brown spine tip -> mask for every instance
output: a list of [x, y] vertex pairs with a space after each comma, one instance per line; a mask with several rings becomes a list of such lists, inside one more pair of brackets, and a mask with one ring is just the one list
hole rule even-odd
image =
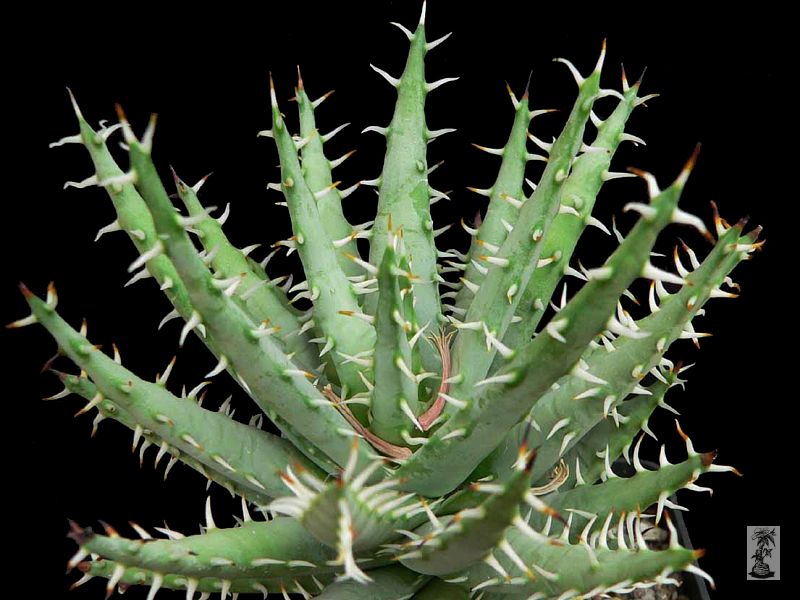
[[66, 536], [76, 542], [79, 546], [83, 546], [87, 542], [94, 536], [94, 532], [89, 528], [84, 528], [79, 525], [73, 519], [68, 519], [68, 522], [70, 530]]
[[105, 521], [99, 520], [100, 525], [102, 526], [104, 530], [106, 535], [111, 538], [116, 538], [120, 536], [116, 529]]
[[304, 91], [304, 86], [300, 68], [298, 64], [296, 67], [297, 73], [297, 90], [301, 92]]
[[685, 164], [683, 168], [683, 172], [690, 172], [693, 170], [700, 152], [701, 147], [701, 143], [698, 142], [695, 147], [691, 155]]
[[714, 450], [709, 452], [701, 454], [701, 461], [703, 466], [707, 467], [711, 465], [716, 457], [718, 451]]
[[521, 100], [524, 101], [528, 100], [529, 96], [529, 90], [532, 77], [532, 70], [530, 70], [524, 91]]
[[175, 183], [176, 187], [181, 188], [181, 190], [184, 186], [183, 182], [177, 174], [175, 170], [172, 165], [168, 165], [168, 167], [172, 175], [174, 183]]
[[[55, 360], [62, 356], [62, 353], [59, 351], [47, 360], [43, 365], [39, 373], [43, 373], [46, 371], [52, 371], [51, 367]], [[62, 373], [58, 376], [63, 375]]]
[[29, 298], [33, 297], [33, 294], [26, 285], [22, 282], [21, 283], [20, 281], [19, 286], [20, 291], [25, 298]]
[[621, 77], [623, 89], [627, 88], [628, 86], [628, 81], [626, 71], [624, 66], [625, 65], [621, 63]]
[[[527, 459], [526, 460], [524, 469], [526, 473], [529, 473], [532, 469], [537, 453], [537, 449], [532, 449]], [[527, 443], [524, 441], [520, 448], [521, 455], [524, 455], [527, 451]]]
[[[752, 231], [747, 234], [746, 234], [753, 242], [757, 241], [762, 231], [763, 231], [763, 227], [760, 225], [756, 227], [752, 230]], [[763, 244], [765, 240], [761, 242]]]
[[685, 441], [689, 440], [689, 436], [683, 431], [678, 420], [676, 418], [675, 420], [676, 428], [678, 433], [683, 440]]
[[647, 177], [648, 173], [645, 171], [635, 167], [629, 167], [628, 166], [627, 171], [637, 176], [638, 177], [645, 179]]
[[124, 111], [122, 107], [119, 103], [115, 103], [115, 110], [118, 118], [120, 122], [127, 122], [127, 118]]
[[733, 227], [735, 228], [740, 232], [742, 232], [746, 226], [749, 221], [750, 216], [745, 216], [740, 219]]
[[706, 549], [694, 549], [692, 552], [693, 559], [696, 560], [703, 557], [706, 553]]
[[70, 376], [69, 374], [50, 368], [49, 372], [56, 376], [62, 382], [67, 380]]
[[640, 87], [645, 74], [647, 71], [647, 67], [645, 67], [635, 83], [634, 82], [634, 87]]

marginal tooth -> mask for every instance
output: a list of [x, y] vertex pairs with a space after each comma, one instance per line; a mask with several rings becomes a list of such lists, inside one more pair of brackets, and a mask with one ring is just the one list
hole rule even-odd
[[586, 225], [595, 227], [599, 229], [608, 235], [611, 235], [611, 233], [607, 227], [599, 220], [593, 216], [589, 215], [588, 219], [586, 221]]
[[339, 166], [356, 152], [356, 150], [351, 150], [340, 157], [336, 159], [329, 161], [329, 166], [332, 170]]
[[567, 264], [564, 268], [564, 275], [572, 276], [584, 281], [587, 281], [588, 279], [585, 275], [576, 269]]
[[318, 200], [326, 196], [333, 190], [337, 188], [341, 183], [341, 181], [336, 181], [330, 185], [317, 191], [313, 193], [315, 199]]
[[550, 322], [546, 325], [545, 330], [548, 335], [559, 342], [564, 343], [567, 341], [561, 333], [569, 324], [569, 321], [566, 317]]
[[452, 228], [453, 224], [451, 223], [440, 228], [434, 229], [432, 233], [434, 238], [436, 238], [451, 228]]
[[488, 556], [483, 561], [488, 565], [502, 577], [505, 581], [509, 581], [510, 577], [507, 572], [495, 557], [493, 553], [490, 552]]
[[612, 316], [605, 327], [611, 332], [615, 334], [634, 339], [640, 339], [650, 336], [649, 332], [638, 330], [634, 330], [625, 326], [614, 316]]
[[635, 177], [634, 173], [624, 172], [617, 172], [603, 171], [600, 178], [604, 181], [608, 181], [617, 179]]
[[224, 371], [227, 367], [229, 363], [226, 356], [222, 355], [219, 360], [216, 366], [203, 377], [206, 378], [210, 378], [215, 376]]
[[504, 148], [491, 148], [487, 147], [477, 144], [473, 143], [472, 146], [484, 152], [494, 155], [499, 156], [503, 156], [504, 152]]
[[518, 287], [517, 283], [512, 283], [509, 287], [506, 294], [507, 299], [509, 304], [511, 304], [513, 299], [513, 298], [518, 291]]
[[431, 42], [426, 43], [426, 52], [431, 50], [435, 48], [440, 44], [447, 40], [452, 34], [452, 31], [439, 38]]
[[371, 274], [376, 275], [378, 272], [378, 268], [370, 263], [364, 260], [349, 253], [345, 253], [346, 257], [363, 268]]
[[547, 434], [546, 439], [550, 439], [557, 432], [561, 429], [565, 427], [569, 424], [570, 420], [569, 418], [562, 418], [554, 424], [549, 433]]
[[537, 137], [531, 133], [528, 133], [527, 137], [537, 146], [544, 151], [548, 153], [552, 150], [553, 143], [545, 142]]
[[[123, 287], [128, 287], [139, 281], [147, 279], [152, 277], [146, 266], [133, 275], [124, 285]], [[166, 284], [166, 278], [165, 281]]]
[[693, 227], [706, 237], [710, 239], [710, 234], [707, 229], [702, 220], [698, 217], [682, 210], [676, 207], [673, 212], [671, 219], [673, 223], [685, 224]]
[[390, 22], [391, 25], [393, 25], [402, 31], [406, 36], [409, 41], [411, 41], [414, 39], [414, 35], [411, 31], [401, 24], [396, 22]]
[[629, 550], [625, 542], [625, 532], [626, 516], [626, 512], [622, 512], [619, 517], [617, 528], [616, 539], [618, 546], [618, 550]]
[[154, 600], [156, 594], [162, 586], [163, 582], [163, 575], [159, 573], [154, 572], [152, 575], [151, 584], [146, 600]]
[[47, 148], [53, 148], [62, 146], [62, 145], [74, 143], [83, 144], [82, 139], [80, 133], [73, 135], [64, 137], [56, 141], [49, 144]]
[[470, 236], [474, 236], [478, 233], [478, 229], [476, 228], [469, 227], [465, 222], [463, 218], [459, 221], [462, 227]]
[[511, 383], [517, 380], [518, 375], [516, 371], [512, 371], [507, 373], [491, 376], [475, 383], [475, 387], [479, 387], [485, 385], [499, 383], [503, 384], [507, 383]]
[[98, 185], [97, 175], [95, 174], [79, 182], [69, 181], [65, 182], [62, 189], [66, 189], [70, 187], [81, 189], [92, 186]]
[[576, 82], [580, 88], [585, 80], [573, 63], [566, 59], [560, 58], [555, 58], [553, 62], [559, 62], [566, 65]]
[[74, 414], [75, 417], [79, 416], [85, 413], [99, 405], [104, 399], [104, 398], [99, 391], [86, 405]]
[[703, 578], [708, 581], [711, 588], [715, 590], [715, 583], [713, 579], [709, 574], [698, 567], [694, 564], [690, 564], [686, 566], [683, 569]]
[[[457, 128], [442, 128], [435, 130], [426, 130], [426, 137], [429, 142], [440, 137], [449, 133], [457, 132]], [[448, 198], [443, 193], [442, 196]]]
[[[344, 123], [337, 127], [328, 133], [320, 136], [323, 143], [327, 142], [344, 129], [350, 125], [350, 123]], [[314, 135], [314, 132], [306, 138], [304, 138], [304, 143], [307, 143], [308, 139]], [[351, 152], [341, 160], [345, 160], [348, 155], [353, 153]]]
[[163, 244], [159, 239], [149, 250], [143, 253], [133, 262], [128, 266], [128, 273], [132, 273], [145, 265], [149, 261], [163, 254], [165, 249]]
[[460, 281], [463, 283], [466, 288], [470, 290], [473, 294], [477, 294], [477, 293], [480, 288], [480, 286], [470, 281], [463, 277], [460, 278]]
[[599, 547], [607, 550], [608, 548], [607, 539], [608, 541], [608, 532], [612, 517], [613, 517], [613, 512], [609, 512], [604, 522], [599, 535], [598, 539], [598, 543]]
[[659, 367], [653, 367], [653, 368], [649, 370], [649, 373], [655, 377], [655, 378], [663, 383], [667, 384], [668, 380], [666, 379], [658, 368]]
[[647, 221], [651, 221], [657, 216], [657, 209], [654, 207], [647, 204], [636, 202], [630, 202], [623, 207], [623, 212], [634, 211], [639, 213]]
[[94, 240], [95, 242], [99, 240], [104, 234], [123, 230], [121, 226], [116, 219], [109, 224], [99, 229]]
[[491, 264], [497, 266], [504, 268], [510, 264], [509, 258], [486, 255], [479, 255], [478, 259]]
[[440, 79], [433, 82], [426, 82], [425, 86], [426, 92], [430, 93], [443, 85], [447, 83], [452, 82], [459, 80], [459, 77], [447, 77]]
[[564, 437], [560, 446], [558, 454], [559, 458], [563, 457], [571, 441], [578, 435], [574, 432], [568, 432]]
[[710, 298], [737, 298], [739, 295], [732, 293], [723, 291], [719, 288], [714, 288], [710, 293]]
[[113, 594], [116, 587], [119, 582], [124, 574], [126, 568], [121, 564], [117, 563], [115, 565], [111, 576], [110, 576], [106, 586], [106, 597], [108, 598]]
[[[501, 193], [499, 197], [504, 200], [508, 202], [513, 206], [519, 210], [524, 204], [524, 200], [519, 200], [505, 193]], [[470, 189], [472, 188], [467, 188]]]
[[599, 129], [604, 123], [605, 121], [599, 118], [596, 113], [592, 110], [589, 114], [590, 119], [595, 127], [595, 128]]
[[377, 73], [383, 77], [390, 85], [396, 88], [399, 86], [400, 80], [390, 75], [384, 70], [379, 68], [372, 64], [368, 65]]
[[683, 285], [687, 282], [685, 279], [667, 271], [662, 270], [654, 266], [648, 261], [645, 265], [641, 273], [642, 277], [655, 281], [660, 281], [679, 285]]
[[580, 217], [580, 213], [573, 207], [562, 203], [559, 207], [559, 214], [567, 214], [581, 218]]
[[368, 126], [364, 128], [361, 132], [362, 134], [368, 132], [374, 132], [379, 134], [385, 136], [389, 133], [389, 127], [383, 127], [375, 125], [371, 125], [373, 126]]
[[[466, 189], [473, 192], [486, 197], [491, 197], [493, 189], [489, 188], [483, 189], [479, 188], [471, 187], [468, 186]], [[501, 196], [502, 198], [502, 193]]]
[[[132, 170], [117, 176], [113, 176], [100, 181], [95, 181], [95, 185], [99, 187], [110, 187], [114, 190], [120, 189], [125, 185], [135, 184], [137, 180], [136, 172]], [[82, 185], [74, 185], [69, 186], [65, 183], [65, 187], [86, 187]], [[82, 184], [86, 182], [79, 182]]]
[[187, 321], [182, 330], [179, 339], [179, 347], [182, 347], [190, 331], [202, 324], [201, 323], [201, 316], [197, 311], [193, 311], [189, 320]]
[[590, 281], [594, 280], [599, 281], [607, 281], [612, 277], [613, 273], [613, 267], [608, 266], [592, 269], [586, 270], [585, 273], [586, 278]]
[[590, 373], [585, 367], [580, 364], [584, 361], [580, 361], [572, 370], [571, 374], [587, 382], [602, 385], [607, 385], [609, 382]]
[[508, 558], [531, 580], [535, 579], [535, 577], [531, 570], [517, 553], [506, 538], [500, 542], [499, 547]]

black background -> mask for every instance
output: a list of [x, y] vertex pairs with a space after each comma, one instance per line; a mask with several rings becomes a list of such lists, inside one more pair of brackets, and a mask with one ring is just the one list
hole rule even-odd
[[[448, 160], [432, 177], [434, 187], [453, 191], [452, 200], [433, 207], [437, 227], [474, 214], [480, 203], [464, 186], [489, 187], [500, 160], [471, 149], [470, 142], [501, 147], [513, 116], [504, 81], [520, 93], [532, 69], [532, 107], [561, 109], [562, 113], [538, 118], [531, 130], [545, 140], [556, 134], [575, 95], [575, 85], [565, 68], [550, 61], [555, 55], [570, 58], [584, 74], [593, 66], [603, 37], [610, 42], [603, 85], [619, 89], [619, 63], [623, 61], [632, 81], [648, 66], [642, 90], [663, 95], [635, 111], [627, 130], [646, 139], [647, 148], [623, 147], [614, 163], [620, 171], [630, 165], [653, 171], [664, 184], [674, 177], [698, 140], [704, 146], [681, 205], [710, 222], [709, 200], [715, 199], [731, 222], [749, 213], [752, 223], [765, 225], [766, 248], [733, 274], [744, 290], [740, 300], [712, 300], [697, 329], [714, 333], [697, 353], [688, 342], [678, 342], [668, 356], [694, 362], [686, 392], [671, 391], [671, 401], [683, 414], [681, 422], [699, 450], [719, 449], [719, 463], [736, 465], [745, 476], [707, 475], [699, 483], [714, 486], [714, 496], [681, 492], [694, 545], [708, 550], [701, 564], [717, 578], [720, 599], [735, 597], [745, 576], [745, 525], [790, 525], [781, 508], [791, 474], [791, 415], [797, 398], [787, 352], [797, 328], [787, 302], [793, 282], [789, 225], [797, 222], [792, 104], [784, 16], [760, 2], [756, 11], [700, 15], [684, 5], [644, 12], [633, 5], [610, 12], [495, 1], [477, 9], [434, 1], [429, 8], [429, 39], [454, 30], [454, 36], [428, 56], [428, 79], [459, 75], [462, 79], [431, 94], [427, 109], [429, 127], [458, 127], [458, 131], [432, 144], [428, 161]], [[189, 183], [214, 170], [200, 198], [208, 205], [233, 204], [227, 232], [236, 244], [270, 243], [289, 234], [288, 214], [270, 204], [280, 199], [264, 185], [277, 177], [276, 156], [269, 140], [256, 139], [256, 132], [269, 126], [267, 74], [272, 70], [283, 110], [293, 122], [292, 90], [298, 63], [312, 98], [334, 87], [337, 92], [317, 110], [323, 133], [348, 120], [352, 125], [326, 146], [330, 158], [357, 147], [358, 153], [336, 172], [344, 184], [379, 175], [384, 141], [375, 134], [358, 135], [366, 125], [389, 123], [395, 92], [368, 68], [371, 62], [399, 76], [407, 47], [404, 37], [387, 22], [399, 21], [413, 29], [419, 10], [417, 2], [380, 2], [314, 6], [310, 3], [245, 11], [230, 7], [220, 13], [196, 9], [173, 15], [137, 8], [115, 14], [35, 13], [35, 6], [5, 26], [23, 34], [19, 41], [3, 41], [6, 66], [3, 128], [4, 168], [2, 317], [8, 322], [26, 314], [14, 286], [22, 279], [39, 295], [51, 279], [57, 282], [63, 315], [76, 325], [87, 316], [92, 342], [119, 346], [126, 366], [145, 376], [161, 371], [176, 350], [179, 327], [174, 321], [157, 334], [154, 326], [170, 308], [149, 280], [122, 290], [135, 251], [120, 233], [92, 242], [96, 230], [114, 217], [102, 190], [61, 190], [62, 183], [91, 175], [89, 159], [78, 145], [48, 150], [47, 143], [77, 131], [64, 88], [70, 85], [90, 122], [113, 118], [113, 102], [123, 105], [140, 134], [151, 111], [160, 113], [153, 157], [163, 174], [170, 163]], [[152, 468], [152, 449], [142, 470], [130, 452], [130, 434], [117, 424], [103, 424], [94, 440], [89, 439], [91, 417], [72, 418], [78, 401], [40, 402], [59, 388], [52, 377], [36, 373], [55, 348], [41, 328], [0, 333], [3, 346], [5, 500], [12, 505], [4, 509], [14, 581], [51, 598], [64, 597], [72, 576], [63, 576], [63, 565], [75, 546], [65, 538], [67, 516], [89, 526], [105, 519], [129, 534], [127, 520], [194, 532], [203, 518], [204, 481], [178, 466], [165, 484]], [[215, 364], [195, 340], [180, 352], [171, 387], [192, 386]], [[627, 179], [606, 185], [597, 212], [606, 223], [628, 201], [645, 199], [643, 183]], [[347, 214], [357, 223], [371, 218], [376, 202], [372, 190], [362, 189], [345, 201]], [[612, 246], [601, 233], [591, 232], [578, 252], [588, 266], [597, 266]], [[664, 411], [654, 425], [675, 461], [685, 455], [670, 418]], [[236, 392], [238, 415], [248, 415], [255, 409], [221, 376], [208, 397], [211, 405]], [[659, 250], [670, 252], [677, 234], [703, 252], [703, 240], [686, 228], [672, 227], [661, 238]], [[220, 489], [212, 491], [218, 524], [231, 525], [235, 506]], [[100, 598], [102, 586], [93, 581], [70, 597]], [[297, 267], [296, 261], [276, 261], [272, 275]], [[463, 231], [444, 239], [465, 248]], [[602, 116], [614, 105], [608, 98], [597, 105]], [[629, 215], [618, 220], [624, 231], [633, 221]], [[658, 449], [652, 442], [645, 450], [654, 459]]]

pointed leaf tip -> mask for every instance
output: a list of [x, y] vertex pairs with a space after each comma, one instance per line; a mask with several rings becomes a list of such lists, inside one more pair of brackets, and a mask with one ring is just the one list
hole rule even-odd
[[304, 85], [299, 65], [296, 66], [297, 74], [297, 90], [300, 91], [304, 91]]
[[19, 282], [18, 286], [19, 286], [20, 291], [25, 298], [30, 298], [34, 295], [29, 289], [24, 282]]
[[120, 103], [115, 103], [115, 109], [117, 116], [118, 120], [123, 123], [127, 123], [129, 121], [128, 120], [122, 107]]
[[168, 165], [168, 169], [169, 168], [173, 178], [173, 180], [175, 184], [178, 189], [185, 187], [184, 183], [177, 174], [173, 166], [172, 165]]
[[640, 86], [647, 71], [647, 67], [644, 67], [644, 68], [634, 85], [634, 87], [640, 87]]
[[604, 38], [601, 45], [601, 51], [597, 63], [595, 67], [595, 72], [601, 72], [605, 60], [607, 45], [607, 40], [608, 39]]
[[521, 99], [523, 101], [527, 100], [529, 96], [529, 91], [532, 78], [532, 68], [529, 72], [528, 78], [527, 79], [525, 88], [522, 96]]
[[76, 116], [79, 120], [84, 120], [84, 118], [73, 93], [67, 85], [66, 89], [74, 112]]

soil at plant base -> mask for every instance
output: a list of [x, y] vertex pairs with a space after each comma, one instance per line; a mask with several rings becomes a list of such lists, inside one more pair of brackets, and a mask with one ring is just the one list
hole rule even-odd
[[[616, 600], [692, 600], [682, 592], [683, 577], [681, 573], [674, 573], [669, 577], [676, 581], [678, 585], [672, 584], [656, 584], [648, 588], [636, 589], [629, 593], [622, 594], [600, 595], [593, 597], [592, 600], [606, 600], [610, 599]], [[649, 548], [653, 550], [665, 550], [669, 544], [669, 532], [655, 525], [646, 530], [643, 524], [643, 535]]]

